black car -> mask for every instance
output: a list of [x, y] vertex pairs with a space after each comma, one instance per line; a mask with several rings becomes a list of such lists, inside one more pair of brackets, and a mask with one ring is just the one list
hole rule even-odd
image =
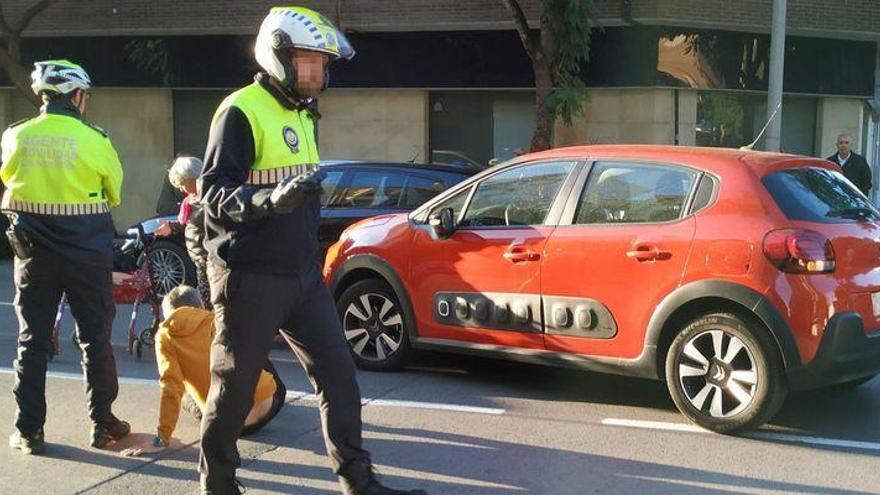
[[[320, 164], [327, 174], [323, 184], [321, 222], [319, 229], [319, 239], [322, 249], [326, 250], [339, 236], [344, 229], [358, 220], [380, 214], [413, 210], [440, 192], [478, 172], [478, 168], [454, 165], [364, 162], [352, 161], [325, 161]], [[152, 245], [154, 273], [161, 287], [161, 294], [184, 282], [195, 285], [195, 269], [189, 258], [181, 235], [159, 240]], [[123, 257], [121, 247], [124, 241], [120, 240], [117, 244], [115, 265], [117, 270], [128, 271], [136, 266], [136, 260], [130, 256]], [[176, 214], [150, 218], [140, 223], [146, 233], [152, 233], [165, 221], [171, 222], [176, 221]], [[134, 226], [127, 233], [131, 235], [136, 233]]]

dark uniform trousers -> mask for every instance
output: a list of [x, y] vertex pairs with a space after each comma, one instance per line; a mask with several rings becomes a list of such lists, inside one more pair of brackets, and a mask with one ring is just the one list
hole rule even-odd
[[23, 435], [33, 435], [44, 425], [46, 417], [45, 387], [48, 355], [50, 349], [55, 316], [62, 292], [66, 292], [72, 314], [76, 322], [77, 337], [82, 353], [82, 365], [85, 376], [90, 420], [101, 423], [109, 418], [112, 404], [117, 397], [118, 389], [116, 366], [111, 344], [111, 333], [115, 310], [112, 292], [112, 270], [109, 264], [105, 267], [71, 261], [59, 254], [39, 245], [32, 245], [23, 256], [16, 255], [14, 262], [14, 279], [16, 288], [15, 307], [20, 327], [17, 358], [15, 365], [14, 395], [18, 406], [15, 422], [17, 428]]
[[319, 265], [315, 263], [298, 276], [280, 276], [225, 269], [209, 261], [208, 268], [212, 297], [215, 309], [215, 335], [211, 351], [211, 383], [206, 412], [202, 422], [202, 449], [200, 469], [203, 490], [208, 493], [225, 493], [232, 484], [240, 460], [236, 443], [247, 415], [252, 406], [254, 390], [278, 329], [283, 329], [298, 359], [302, 364], [316, 392], [326, 447], [333, 467], [337, 474], [349, 461], [367, 459], [370, 455], [362, 449], [361, 426], [361, 399], [354, 368], [332, 297], [322, 280]]

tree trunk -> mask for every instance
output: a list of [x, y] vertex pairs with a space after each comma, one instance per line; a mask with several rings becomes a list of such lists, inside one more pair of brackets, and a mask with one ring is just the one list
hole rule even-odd
[[27, 70], [20, 63], [17, 57], [14, 58], [11, 54], [4, 50], [0, 49], [0, 66], [8, 75], [13, 84], [21, 93], [35, 108], [39, 108], [41, 104], [39, 98], [35, 95], [31, 89], [31, 80], [30, 75]]
[[533, 65], [535, 80], [536, 95], [535, 106], [535, 131], [532, 138], [531, 147], [532, 152], [550, 149], [552, 146], [551, 140], [555, 117], [548, 104], [549, 99], [553, 91], [553, 83], [550, 68], [542, 54], [533, 60]]
[[41, 104], [40, 98], [31, 91], [31, 80], [29, 70], [21, 65], [21, 46], [22, 34], [34, 18], [59, 0], [39, 0], [26, 9], [17, 25], [13, 25], [7, 21], [3, 11], [2, 4], [0, 4], [0, 35], [6, 47], [0, 47], [0, 68], [6, 72], [14, 86], [21, 91], [22, 95], [38, 109]]

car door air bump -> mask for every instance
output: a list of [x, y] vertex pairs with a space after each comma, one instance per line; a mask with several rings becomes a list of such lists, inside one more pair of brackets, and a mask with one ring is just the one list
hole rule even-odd
[[540, 295], [499, 293], [460, 293], [442, 292], [434, 295], [434, 319], [441, 324], [472, 328], [479, 328], [525, 332], [542, 332], [542, 322], [534, 315], [540, 315], [541, 307]]
[[[617, 332], [616, 324], [610, 312], [604, 305], [593, 299], [555, 296], [542, 296], [531, 294], [500, 293], [440, 292], [435, 294], [433, 307], [435, 321], [442, 324], [462, 327], [525, 332], [541, 332], [545, 330], [547, 334], [596, 339], [608, 339], [614, 337]], [[546, 321], [542, 321], [542, 304]]]
[[545, 330], [546, 334], [595, 339], [609, 339], [614, 337], [617, 332], [616, 324], [609, 310], [598, 301], [592, 299], [545, 295], [543, 299], [545, 313], [548, 317]]

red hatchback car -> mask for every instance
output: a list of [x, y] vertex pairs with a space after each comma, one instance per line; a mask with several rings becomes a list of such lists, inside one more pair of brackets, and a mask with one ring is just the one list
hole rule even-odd
[[462, 352], [664, 380], [677, 407], [687, 418], [708, 429], [727, 432], [756, 427], [774, 417], [789, 390], [863, 384], [880, 371], [880, 212], [828, 161], [799, 156], [734, 150], [659, 146], [594, 146], [560, 149], [524, 156], [470, 178], [409, 214], [384, 215], [352, 225], [329, 250], [324, 272], [337, 304], [354, 360], [365, 369], [388, 369], [400, 366], [416, 348]]

